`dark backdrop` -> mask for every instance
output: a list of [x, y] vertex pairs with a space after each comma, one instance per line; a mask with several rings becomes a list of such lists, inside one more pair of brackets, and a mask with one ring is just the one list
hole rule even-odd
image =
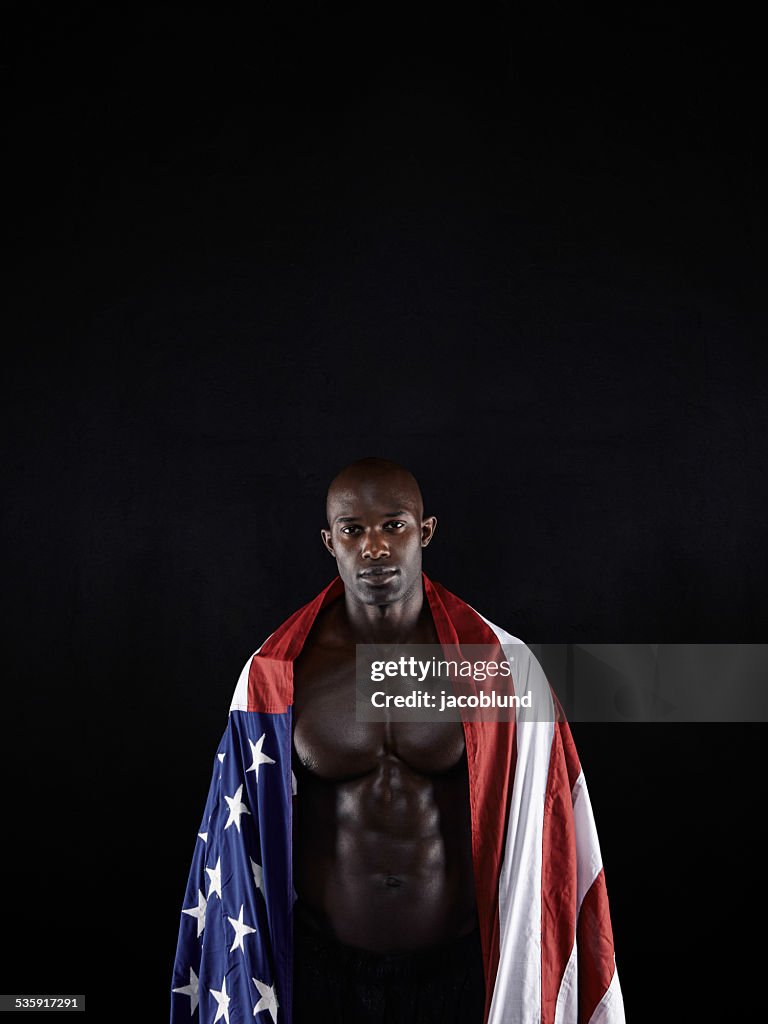
[[[764, 438], [766, 424], [763, 302], [758, 299], [763, 218], [758, 206], [759, 62], [757, 30], [736, 7], [716, 14], [651, 3], [586, 14], [565, 4], [502, 6], [462, 15], [395, 5], [242, 6], [43, 4], [7, 4], [4, 64], [6, 232], [12, 244], [4, 354], [5, 675], [3, 897], [7, 945], [1, 991], [86, 990], [93, 1020], [112, 1020], [111, 999], [137, 1020], [164, 1020], [180, 906], [215, 749], [240, 667], [271, 630], [332, 578], [333, 564], [319, 543], [325, 485], [343, 463], [369, 453], [400, 459], [415, 471], [440, 528], [425, 560], [428, 573], [527, 642], [762, 641], [766, 609]], [[756, 910], [760, 856], [752, 828], [761, 799], [764, 726], [575, 725], [603, 847], [622, 981], [631, 1022], [699, 1019], [727, 998], [746, 1006], [751, 954], [741, 934]]]

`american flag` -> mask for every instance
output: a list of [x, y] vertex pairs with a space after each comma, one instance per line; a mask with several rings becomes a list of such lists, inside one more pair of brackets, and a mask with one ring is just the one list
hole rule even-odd
[[[484, 1024], [623, 1024], [625, 1016], [615, 957], [604, 870], [588, 792], [569, 727], [536, 659], [522, 642], [490, 622], [456, 596], [424, 575], [424, 589], [441, 643], [446, 649], [468, 644], [514, 646], [514, 691], [534, 693], [534, 713], [520, 707], [513, 722], [464, 721], [472, 826], [473, 861], [487, 991]], [[285, 621], [246, 662], [236, 686], [224, 735], [218, 749], [180, 917], [180, 928], [172, 981], [171, 1023], [179, 1024], [198, 1013], [200, 1022], [292, 1024], [293, 956], [292, 801], [298, 797], [291, 768], [292, 720], [292, 667], [320, 610], [344, 593], [338, 576], [314, 599]]]

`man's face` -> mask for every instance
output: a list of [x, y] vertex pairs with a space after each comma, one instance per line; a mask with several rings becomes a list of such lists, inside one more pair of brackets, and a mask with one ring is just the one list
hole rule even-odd
[[420, 495], [408, 476], [394, 473], [383, 476], [352, 474], [334, 486], [328, 500], [329, 529], [322, 531], [323, 543], [336, 558], [339, 573], [349, 594], [367, 605], [392, 604], [410, 595], [421, 582], [422, 550], [430, 541], [436, 525], [435, 517], [423, 519]]

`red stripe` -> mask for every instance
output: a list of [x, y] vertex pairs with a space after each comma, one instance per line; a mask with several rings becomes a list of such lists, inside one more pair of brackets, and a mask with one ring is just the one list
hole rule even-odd
[[553, 693], [559, 729], [568, 776], [569, 790], [572, 790], [582, 770], [570, 727], [566, 719], [561, 705], [555, 694]]
[[598, 1004], [609, 987], [615, 968], [613, 937], [604, 871], [601, 870], [584, 898], [579, 915], [577, 930], [579, 990], [579, 1024], [588, 1024]]
[[[467, 752], [472, 830], [472, 843], [477, 905], [486, 981], [485, 1023], [488, 1019], [499, 962], [499, 909], [498, 890], [517, 752], [516, 747], [514, 721], [492, 723], [465, 720], [463, 724]], [[505, 657], [494, 632], [467, 604], [438, 584], [433, 584], [424, 576], [425, 589], [441, 644], [450, 647], [459, 643], [489, 645], [499, 649], [497, 658]]]
[[551, 752], [545, 800], [543, 823], [541, 926], [542, 944], [542, 1024], [553, 1024], [558, 994], [574, 941], [576, 932], [577, 873], [576, 862], [576, 840], [568, 768], [560, 729], [555, 729]]

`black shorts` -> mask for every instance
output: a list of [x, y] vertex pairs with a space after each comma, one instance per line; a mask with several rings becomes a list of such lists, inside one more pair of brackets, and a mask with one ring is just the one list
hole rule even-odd
[[482, 1024], [485, 998], [485, 986], [479, 929], [448, 943], [422, 950], [382, 954], [344, 945], [304, 924], [298, 914], [294, 917], [294, 1024], [321, 1024], [326, 1021], [340, 1024]]

